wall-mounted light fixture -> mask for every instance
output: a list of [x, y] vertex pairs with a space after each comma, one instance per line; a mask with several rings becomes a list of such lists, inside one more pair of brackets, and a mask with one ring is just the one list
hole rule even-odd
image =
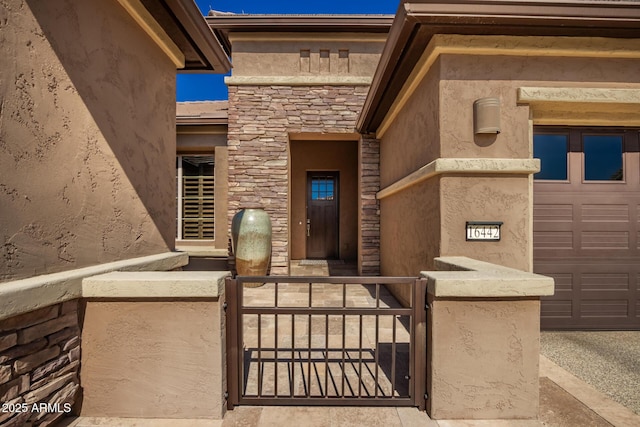
[[476, 100], [473, 105], [474, 109], [474, 134], [496, 134], [500, 133], [500, 98], [488, 97]]

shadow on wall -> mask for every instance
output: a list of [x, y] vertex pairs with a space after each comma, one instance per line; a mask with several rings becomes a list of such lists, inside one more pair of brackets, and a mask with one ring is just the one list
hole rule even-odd
[[[26, 0], [37, 23], [27, 43], [28, 59], [23, 62], [31, 66], [32, 93], [23, 94], [32, 98], [40, 97], [24, 127], [39, 128], [43, 137], [59, 129], [57, 144], [46, 147], [48, 160], [37, 165], [43, 169], [39, 179], [48, 184], [54, 194], [64, 194], [66, 205], [56, 206], [61, 200], [53, 200], [50, 209], [56, 212], [55, 221], [62, 222], [74, 239], [66, 244], [69, 263], [45, 268], [57, 271], [125, 258], [154, 254], [174, 249], [175, 231], [175, 68], [171, 62], [118, 4], [104, 0], [93, 1], [71, 0], [63, 3]], [[22, 222], [43, 223], [42, 213], [31, 212]], [[46, 51], [39, 51], [41, 45], [46, 50], [49, 43], [59, 62], [47, 60]], [[63, 154], [66, 158], [63, 167], [50, 159]]]

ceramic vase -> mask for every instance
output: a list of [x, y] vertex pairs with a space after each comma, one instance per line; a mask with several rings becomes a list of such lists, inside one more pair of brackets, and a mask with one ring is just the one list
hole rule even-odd
[[[232, 237], [232, 247], [235, 257], [236, 272], [240, 276], [263, 276], [267, 275], [271, 254], [272, 230], [270, 218], [266, 212], [261, 208], [243, 208], [233, 216], [231, 231]], [[244, 283], [248, 287], [252, 287], [261, 286], [263, 283]]]

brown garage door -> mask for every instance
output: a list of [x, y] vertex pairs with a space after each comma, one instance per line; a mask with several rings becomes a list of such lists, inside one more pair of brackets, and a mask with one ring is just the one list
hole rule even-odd
[[536, 128], [534, 134], [534, 157], [541, 159], [541, 170], [534, 178], [534, 272], [554, 277], [556, 282], [555, 296], [542, 299], [541, 326], [546, 329], [640, 329], [640, 188], [640, 173], [638, 129], [582, 129]]

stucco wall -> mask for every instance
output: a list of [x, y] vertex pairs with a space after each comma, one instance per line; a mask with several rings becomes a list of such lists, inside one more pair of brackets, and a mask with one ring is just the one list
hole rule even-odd
[[0, 280], [16, 279], [126, 258], [164, 252], [173, 248], [175, 232], [175, 66], [117, 3], [109, 0], [52, 2], [14, 0], [0, 8], [0, 56], [11, 59], [0, 63], [0, 227]]
[[[438, 158], [504, 158], [527, 159], [532, 157], [529, 106], [517, 103], [517, 88], [525, 86], [561, 87], [639, 88], [640, 76], [636, 71], [640, 65], [640, 61], [632, 59], [558, 57], [496, 56], [474, 55], [444, 54], [438, 57], [381, 138], [381, 187], [385, 188]], [[532, 193], [529, 175], [475, 174], [463, 173], [432, 178], [381, 200], [381, 249], [383, 274], [415, 274], [422, 269], [431, 268], [432, 256], [462, 255], [525, 270], [531, 269], [531, 213]], [[483, 97], [499, 97], [501, 102], [501, 133], [497, 135], [473, 135], [473, 101]], [[504, 221], [501, 242], [465, 242], [465, 221]], [[431, 196], [440, 200], [425, 202], [423, 198], [427, 187], [438, 188]], [[410, 247], [412, 253], [422, 253], [427, 259], [405, 256]], [[440, 223], [426, 225], [426, 217]], [[576, 41], [576, 49], [580, 49], [580, 41]]]
[[[488, 176], [443, 176], [440, 180], [441, 215], [440, 256], [464, 256], [513, 268], [530, 271], [528, 243], [531, 237], [529, 225], [532, 213], [529, 208], [529, 181], [526, 175], [518, 176], [490, 175]], [[466, 221], [502, 221], [501, 240], [497, 242], [466, 241], [465, 225]]]
[[[417, 275], [419, 271], [433, 269], [433, 258], [440, 255], [440, 216], [439, 179], [432, 179], [384, 199], [380, 200], [381, 212], [380, 239], [381, 252], [381, 274], [386, 275]], [[437, 62], [421, 83], [403, 111], [391, 125], [380, 142], [380, 161], [381, 189], [404, 177], [440, 156], [440, 128], [438, 112], [439, 104], [439, 62]], [[406, 303], [410, 295], [399, 287], [397, 292], [392, 288], [397, 298]]]
[[[434, 269], [433, 259], [440, 255], [440, 206], [441, 202], [439, 196], [440, 180], [436, 178], [422, 183], [380, 201], [381, 211], [381, 275], [396, 276], [416, 276], [420, 271]], [[409, 305], [411, 298], [411, 290], [404, 286], [386, 285], [404, 305]]]
[[382, 189], [432, 161], [440, 157], [440, 119], [439, 115], [440, 101], [440, 91], [439, 87], [440, 79], [440, 62], [436, 61], [430, 71], [419, 85], [401, 112], [393, 122], [381, 140], [381, 165], [380, 163]]
[[358, 158], [357, 141], [291, 141], [291, 150], [292, 167], [291, 176], [291, 259], [306, 259], [306, 209], [307, 187], [307, 171], [339, 171], [339, 258], [355, 260], [357, 255], [358, 229], [358, 183], [357, 166]]
[[254, 34], [232, 35], [234, 76], [304, 76], [320, 74], [327, 74], [371, 77], [375, 71], [387, 34], [378, 35], [374, 34], [332, 34], [294, 33], [288, 34], [258, 33]]
[[224, 370], [224, 313], [219, 300], [175, 300], [169, 301], [87, 301], [83, 324], [82, 371], [83, 403], [80, 415], [91, 417], [221, 419], [225, 410], [223, 393], [226, 388]]
[[456, 299], [452, 300], [436, 299], [429, 295], [428, 343], [429, 377], [427, 383], [429, 388], [428, 413], [434, 419], [475, 419], [536, 418], [538, 412], [539, 302], [536, 298], [517, 300], [498, 300], [482, 299], [472, 300]]

